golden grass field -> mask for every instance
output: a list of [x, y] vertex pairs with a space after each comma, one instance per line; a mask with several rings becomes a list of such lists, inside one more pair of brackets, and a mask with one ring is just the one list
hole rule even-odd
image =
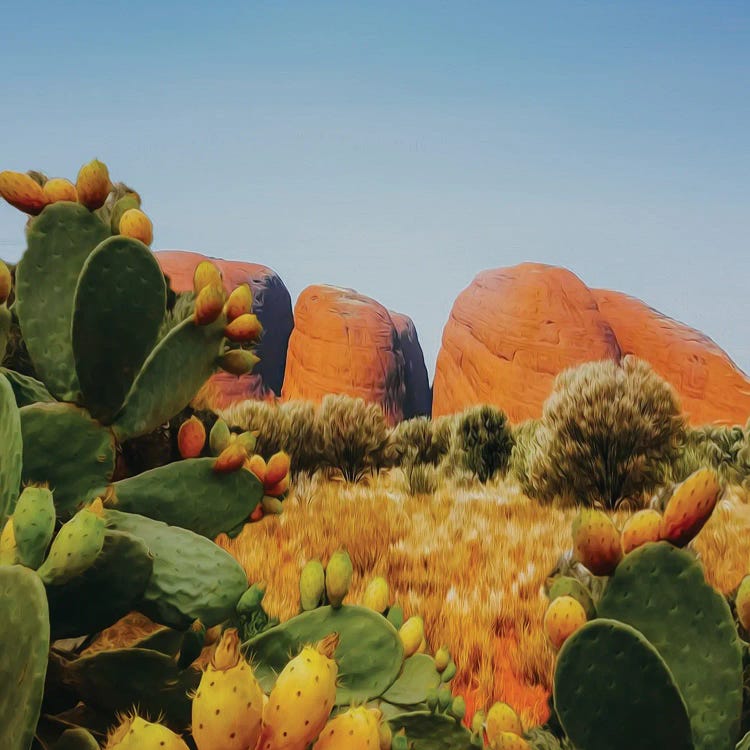
[[[545, 721], [548, 715], [547, 702], [553, 671], [553, 653], [543, 634], [542, 621], [547, 601], [541, 591], [546, 577], [570, 543], [570, 525], [576, 510], [541, 506], [506, 484], [443, 485], [434, 495], [410, 496], [403, 491], [400, 471], [393, 471], [366, 484], [348, 485], [318, 477], [300, 482], [287, 499], [284, 512], [247, 526], [235, 540], [222, 536], [217, 541], [244, 565], [250, 581], [268, 584], [264, 605], [271, 615], [286, 619], [298, 612], [298, 576], [306, 560], [318, 558], [325, 562], [336, 549], [346, 547], [354, 564], [354, 582], [347, 601], [357, 602], [371, 576], [382, 575], [389, 581], [392, 599], [403, 605], [406, 615], [419, 614], [424, 618], [430, 651], [448, 644], [459, 668], [452, 690], [467, 697], [468, 718], [476, 707], [489, 707], [494, 700], [505, 700], [518, 710], [527, 727]], [[744, 494], [729, 492], [719, 504], [712, 519], [693, 544], [705, 563], [707, 580], [725, 593], [734, 588], [750, 567], [750, 507]]]

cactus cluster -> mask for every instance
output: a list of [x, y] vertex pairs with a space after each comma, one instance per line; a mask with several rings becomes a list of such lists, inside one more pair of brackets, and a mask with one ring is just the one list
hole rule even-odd
[[[654, 508], [632, 515], [621, 534], [604, 512], [583, 511], [573, 526], [574, 553], [578, 561], [597, 577], [598, 586], [591, 586], [573, 577], [563, 576], [551, 581], [545, 631], [557, 654], [554, 679], [554, 709], [565, 736], [578, 750], [595, 750], [599, 748], [671, 748], [689, 750], [733, 750], [740, 739], [743, 704], [743, 655], [749, 647], [741, 641], [727, 600], [707, 584], [700, 563], [686, 547], [710, 517], [721, 491], [715, 473], [702, 468], [675, 487], [661, 514]], [[744, 616], [747, 585], [739, 587], [735, 604], [740, 622]]]

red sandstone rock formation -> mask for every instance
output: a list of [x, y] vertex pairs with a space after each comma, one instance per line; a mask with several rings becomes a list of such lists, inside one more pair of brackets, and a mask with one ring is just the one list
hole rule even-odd
[[589, 289], [577, 276], [561, 268], [529, 263], [480, 273], [458, 297], [445, 327], [433, 388], [433, 416], [452, 413], [480, 403], [490, 403], [504, 409], [513, 423], [540, 416], [556, 375], [565, 368], [589, 361], [633, 354], [645, 360], [677, 390], [690, 423], [744, 424], [750, 415], [750, 381], [714, 342], [695, 330], [662, 315], [637, 300], [616, 292]]
[[199, 262], [208, 259], [215, 263], [222, 272], [226, 289], [230, 291], [242, 283], [249, 283], [253, 292], [253, 310], [258, 316], [264, 328], [264, 333], [256, 351], [261, 360], [252, 374], [238, 378], [224, 373], [213, 376], [198, 396], [195, 403], [202, 408], [222, 408], [233, 402], [247, 398], [260, 399], [269, 399], [281, 393], [288, 341], [293, 325], [291, 299], [286, 287], [276, 273], [265, 265], [211, 258], [197, 253], [181, 251], [156, 251], [155, 255], [164, 273], [169, 277], [172, 289], [176, 292], [192, 291], [193, 272]]
[[406, 366], [399, 335], [388, 310], [376, 301], [352, 290], [322, 285], [306, 287], [299, 297], [294, 310], [295, 327], [290, 337], [282, 396], [284, 400], [305, 399], [319, 403], [326, 394], [341, 393], [380, 404], [391, 424], [402, 419], [406, 392]]
[[726, 353], [705, 335], [652, 309], [639, 300], [621, 293], [607, 290], [592, 290], [602, 315], [607, 319], [618, 340], [622, 355], [632, 354], [649, 362], [656, 372], [673, 385], [680, 396], [683, 409], [691, 424], [745, 424], [750, 416], [750, 379], [738, 369]]

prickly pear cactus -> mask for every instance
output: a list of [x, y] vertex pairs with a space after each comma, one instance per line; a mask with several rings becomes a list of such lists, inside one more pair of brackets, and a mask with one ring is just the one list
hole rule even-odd
[[691, 555], [664, 542], [647, 544], [631, 552], [615, 571], [599, 604], [599, 616], [617, 620], [635, 628], [654, 646], [670, 670], [687, 706], [696, 750], [715, 750], [732, 747], [738, 735], [742, 701], [742, 657], [740, 643], [729, 607], [724, 597], [706, 583], [701, 566]]
[[0, 528], [4, 525], [7, 518], [13, 511], [20, 487], [22, 468], [22, 436], [20, 418], [13, 391], [10, 383], [4, 376], [0, 376]]
[[49, 616], [44, 588], [36, 573], [20, 565], [0, 567], [0, 599], [3, 603], [0, 618], [2, 622], [4, 637], [0, 639], [0, 684], [4, 687], [0, 691], [0, 746], [5, 750], [27, 750], [31, 745], [41, 708], [45, 681], [49, 643]]
[[38, 568], [42, 563], [54, 532], [56, 516], [52, 493], [48, 488], [30, 486], [25, 488], [19, 497], [13, 516], [15, 537], [18, 548], [18, 555], [20, 563], [34, 569]]
[[346, 605], [337, 609], [327, 606], [306, 612], [262, 633], [243, 644], [247, 655], [256, 666], [256, 676], [266, 692], [272, 688], [278, 675], [290, 659], [290, 654], [297, 654], [304, 644], [317, 642], [332, 632], [338, 633], [340, 640], [334, 657], [339, 666], [339, 680], [336, 698], [336, 705], [367, 701], [380, 695], [393, 684], [400, 672], [403, 661], [403, 649], [397, 632], [387, 620], [368, 608]]
[[669, 669], [652, 644], [634, 628], [614, 620], [596, 619], [583, 626], [566, 641], [558, 656], [554, 681], [555, 708], [566, 734], [579, 750], [631, 750], [636, 747], [640, 750], [694, 750], [687, 708]]
[[87, 258], [97, 245], [109, 236], [109, 229], [82, 205], [66, 202], [49, 205], [33, 222], [27, 234], [28, 246], [16, 269], [16, 299], [15, 308], [29, 353], [38, 376], [54, 396], [64, 401], [79, 401], [80, 393], [71, 338], [74, 298], [81, 270]]
[[16, 399], [16, 403], [19, 408], [38, 402], [51, 402], [55, 401], [54, 397], [49, 393], [42, 383], [34, 378], [17, 372], [4, 367], [0, 367], [0, 374], [9, 381]]
[[405, 660], [400, 674], [393, 684], [382, 694], [382, 698], [392, 704], [409, 706], [420, 703], [426, 700], [428, 691], [432, 688], [436, 688], [441, 684], [440, 675], [436, 668], [434, 659], [427, 655], [418, 653]]
[[476, 746], [472, 744], [471, 733], [455, 719], [442, 714], [434, 714], [428, 711], [419, 711], [396, 715], [388, 720], [394, 735], [404, 728], [409, 742], [409, 746], [414, 750], [471, 750]]
[[52, 750], [100, 750], [100, 747], [90, 732], [82, 728], [76, 728], [74, 729], [69, 729], [63, 732], [53, 746]]
[[91, 414], [105, 424], [110, 423], [118, 412], [136, 376], [156, 341], [165, 312], [166, 302], [166, 287], [164, 277], [154, 256], [146, 246], [137, 240], [116, 235], [99, 244], [88, 257], [81, 271], [75, 294], [72, 323], [72, 342], [77, 375], [85, 402]]

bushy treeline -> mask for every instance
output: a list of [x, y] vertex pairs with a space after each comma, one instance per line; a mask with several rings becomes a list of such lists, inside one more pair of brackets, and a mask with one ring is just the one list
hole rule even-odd
[[390, 428], [378, 406], [349, 396], [329, 395], [319, 406], [308, 402], [271, 403], [249, 401], [231, 408], [223, 415], [235, 427], [259, 431], [258, 448], [264, 454], [284, 450], [291, 455], [293, 472], [339, 472], [348, 481], [357, 481], [367, 474], [396, 467], [402, 469], [407, 490], [415, 494], [433, 492], [441, 480], [448, 478], [488, 482], [501, 477], [516, 482], [526, 494], [541, 501], [593, 505], [613, 508], [625, 501], [641, 506], [658, 487], [681, 480], [701, 466], [715, 468], [724, 483], [750, 486], [750, 429], [739, 427], [711, 427], [692, 429], [686, 425], [676, 393], [646, 362], [627, 356], [619, 363], [610, 361], [590, 362], [559, 374], [540, 418], [511, 426], [502, 410], [488, 405], [473, 407], [459, 414], [432, 419], [420, 416]]

